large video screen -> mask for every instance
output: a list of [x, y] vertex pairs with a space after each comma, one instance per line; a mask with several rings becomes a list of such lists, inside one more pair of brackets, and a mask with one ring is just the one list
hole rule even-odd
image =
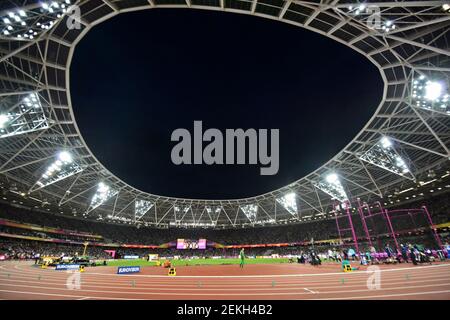
[[177, 249], [206, 249], [206, 239], [191, 240], [189, 239], [177, 239]]

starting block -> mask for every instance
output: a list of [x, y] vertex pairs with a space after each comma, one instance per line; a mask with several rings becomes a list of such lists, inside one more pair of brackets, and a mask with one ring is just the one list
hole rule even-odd
[[85, 271], [85, 267], [82, 265], [80, 265], [79, 270], [79, 272], [84, 272]]
[[168, 274], [168, 276], [176, 276], [176, 269], [174, 268], [170, 268]]
[[41, 267], [43, 269], [47, 269], [47, 265], [46, 264], [42, 264]]

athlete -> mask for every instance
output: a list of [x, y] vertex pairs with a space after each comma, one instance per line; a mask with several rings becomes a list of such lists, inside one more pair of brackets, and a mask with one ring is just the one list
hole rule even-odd
[[245, 257], [244, 248], [242, 248], [239, 255], [240, 259], [240, 268], [243, 268], [244, 267], [244, 263]]

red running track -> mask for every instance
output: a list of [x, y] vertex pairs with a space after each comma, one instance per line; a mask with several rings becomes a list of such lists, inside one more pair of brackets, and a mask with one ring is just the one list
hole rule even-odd
[[369, 290], [366, 282], [373, 273], [367, 271], [365, 267], [358, 271], [347, 273], [341, 273], [339, 264], [331, 264], [315, 267], [309, 265], [289, 264], [246, 265], [244, 269], [234, 265], [177, 267], [177, 277], [167, 277], [167, 270], [160, 267], [143, 267], [141, 274], [117, 275], [115, 267], [88, 267], [84, 273], [80, 273], [81, 281], [80, 289], [69, 289], [65, 283], [70, 275], [65, 271], [57, 271], [53, 269], [42, 269], [34, 266], [29, 262], [19, 262], [9, 261], [0, 263], [0, 299], [76, 299], [80, 300], [95, 299], [160, 299], [182, 300], [193, 299], [202, 300], [251, 299], [255, 300], [294, 299], [431, 299], [450, 300], [450, 263], [439, 263], [417, 266], [410, 264], [380, 266], [380, 288]]

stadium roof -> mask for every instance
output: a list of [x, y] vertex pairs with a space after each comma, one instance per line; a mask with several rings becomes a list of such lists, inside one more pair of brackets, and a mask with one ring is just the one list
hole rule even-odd
[[[450, 7], [445, 1], [346, 1], [248, 0], [61, 0], [47, 1], [25, 0], [7, 0], [0, 3], [0, 180], [4, 196], [11, 192], [22, 197], [31, 205], [38, 205], [68, 214], [96, 219], [124, 221], [162, 227], [170, 225], [205, 227], [222, 227], [303, 221], [307, 217], [328, 217], [331, 201], [355, 200], [374, 201], [391, 194], [417, 185], [432, 172], [439, 173], [449, 169], [450, 149], [450, 53], [449, 49]], [[364, 56], [379, 69], [384, 85], [383, 97], [373, 117], [345, 148], [315, 171], [283, 188], [250, 198], [230, 200], [183, 199], [145, 193], [122, 181], [101, 164], [89, 149], [79, 131], [71, 102], [69, 78], [71, 60], [77, 44], [92, 27], [118, 14], [160, 7], [205, 9], [247, 14], [284, 22], [322, 34], [352, 48]]]

